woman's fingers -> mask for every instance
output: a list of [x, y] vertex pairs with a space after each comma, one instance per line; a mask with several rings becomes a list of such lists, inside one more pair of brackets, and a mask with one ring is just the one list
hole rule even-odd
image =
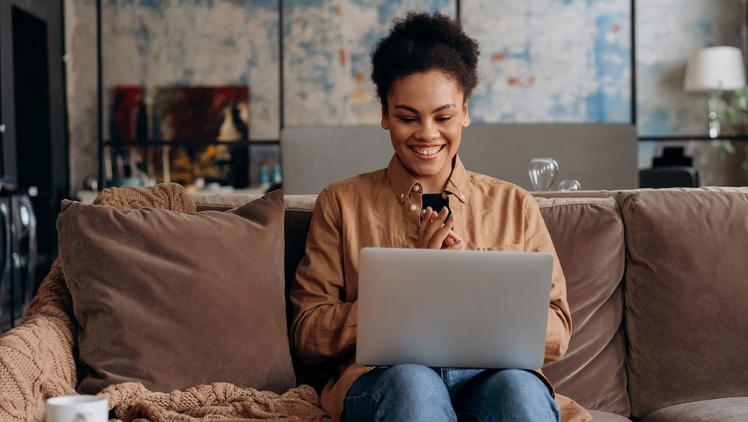
[[421, 224], [419, 228], [419, 238], [418, 247], [422, 248], [445, 249], [465, 249], [465, 245], [463, 240], [454, 230], [456, 223], [454, 216], [449, 213], [449, 209], [445, 207], [438, 213], [428, 207], [421, 212]]
[[[424, 235], [425, 239], [432, 239], [437, 231], [441, 229], [445, 223], [447, 218], [449, 215], [449, 210], [447, 207], [443, 207], [442, 210], [433, 217], [429, 225], [424, 231]], [[441, 244], [441, 239], [438, 245], [442, 245]]]
[[432, 215], [432, 211], [430, 207], [421, 210], [421, 216], [419, 230], [419, 234], [422, 236], [427, 228], [431, 223], [432, 218], [431, 213]]
[[458, 235], [454, 229], [449, 232], [442, 246], [443, 249], [457, 249], [462, 250], [466, 249], [466, 245], [462, 237]]
[[421, 217], [419, 229], [419, 235], [418, 248], [427, 248], [429, 239], [426, 235], [428, 230], [431, 225], [433, 211], [430, 206], [426, 208], [421, 211]]
[[442, 212], [447, 208], [443, 208], [441, 213], [436, 212], [430, 207], [428, 207], [422, 211], [421, 224], [419, 228], [419, 237], [418, 248], [441, 248], [441, 241], [438, 245], [434, 245], [434, 234], [443, 224], [441, 219], [444, 213]]
[[[429, 247], [434, 248], [440, 248], [445, 240], [449, 235], [455, 225], [455, 220], [453, 216], [450, 216], [444, 223], [440, 225], [441, 227], [437, 228], [431, 238]], [[433, 223], [438, 223], [442, 221], [441, 216]], [[434, 229], [433, 225], [428, 229]]]
[[456, 242], [450, 246], [449, 246], [444, 249], [455, 250], [465, 250], [466, 248], [465, 243], [463, 242]]

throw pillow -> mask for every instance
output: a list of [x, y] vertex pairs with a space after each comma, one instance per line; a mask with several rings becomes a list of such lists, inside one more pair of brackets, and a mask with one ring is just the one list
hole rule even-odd
[[284, 291], [283, 191], [277, 191], [227, 212], [212, 211], [184, 213], [148, 208], [122, 211], [112, 207], [66, 202], [58, 219], [60, 257], [78, 323], [78, 343], [83, 372], [78, 392], [94, 394], [110, 385], [129, 381], [140, 382], [153, 391], [165, 392], [213, 382], [223, 382], [281, 393], [295, 385], [287, 334]]

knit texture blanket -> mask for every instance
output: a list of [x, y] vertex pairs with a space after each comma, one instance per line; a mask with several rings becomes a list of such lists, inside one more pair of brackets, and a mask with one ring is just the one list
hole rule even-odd
[[[72, 302], [59, 261], [57, 259], [24, 313], [21, 324], [0, 336], [0, 421], [43, 421], [45, 401], [49, 397], [77, 394], [75, 388], [79, 380], [77, 370], [77, 323], [72, 312]], [[140, 383], [129, 382], [110, 386], [99, 392], [108, 399], [109, 406], [118, 420], [193, 421], [206, 417], [222, 421], [273, 420], [321, 421], [329, 419], [320, 408], [318, 395], [311, 387], [303, 385], [292, 389], [281, 395], [219, 382], [166, 393], [151, 392]], [[106, 189], [97, 196], [95, 204], [114, 206], [120, 209], [157, 208], [183, 212], [196, 212], [195, 203], [180, 185], [172, 184], [161, 184], [151, 188], [122, 188]]]

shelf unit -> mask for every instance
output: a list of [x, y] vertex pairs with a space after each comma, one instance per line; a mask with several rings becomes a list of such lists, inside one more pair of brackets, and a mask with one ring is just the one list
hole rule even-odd
[[641, 142], [656, 142], [679, 141], [695, 141], [699, 142], [714, 141], [725, 141], [748, 142], [748, 135], [724, 135], [713, 138], [706, 135], [674, 135], [672, 136], [641, 136], [637, 138]]
[[[128, 149], [141, 147], [146, 148], [152, 147], [160, 150], [162, 157], [162, 163], [168, 163], [168, 155], [171, 147], [197, 148], [213, 145], [219, 145], [247, 147], [248, 161], [251, 166], [251, 148], [257, 146], [280, 146], [280, 139], [253, 139], [234, 141], [202, 140], [198, 139], [190, 140], [170, 140], [154, 139], [131, 141], [113, 141], [104, 139], [104, 100], [102, 38], [102, 0], [95, 0], [96, 23], [97, 109], [98, 169], [98, 185], [100, 189], [107, 187], [107, 179], [106, 174], [112, 170], [111, 164], [114, 158], [112, 152], [121, 149]], [[279, 75], [280, 85], [280, 124], [279, 133], [284, 125], [284, 112], [282, 100], [284, 96], [283, 83], [283, 45], [282, 41], [279, 45], [279, 57], [280, 69]], [[283, 19], [282, 21], [283, 0], [279, 0], [279, 14], [280, 18], [279, 31], [279, 36], [282, 40]], [[278, 151], [278, 159], [281, 160], [280, 151]]]
[[197, 147], [211, 145], [226, 145], [230, 146], [235, 145], [279, 145], [279, 140], [248, 140], [230, 141], [208, 140], [152, 140], [130, 141], [117, 141], [117, 142], [106, 140], [103, 145], [118, 148], [148, 147], [171, 146]]

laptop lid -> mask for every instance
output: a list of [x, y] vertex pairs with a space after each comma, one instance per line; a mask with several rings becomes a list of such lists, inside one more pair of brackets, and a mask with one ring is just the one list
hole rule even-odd
[[356, 362], [366, 365], [391, 365], [414, 363], [437, 367], [537, 369], [543, 365], [553, 258], [550, 253], [541, 253], [383, 248], [363, 248], [360, 257]]

